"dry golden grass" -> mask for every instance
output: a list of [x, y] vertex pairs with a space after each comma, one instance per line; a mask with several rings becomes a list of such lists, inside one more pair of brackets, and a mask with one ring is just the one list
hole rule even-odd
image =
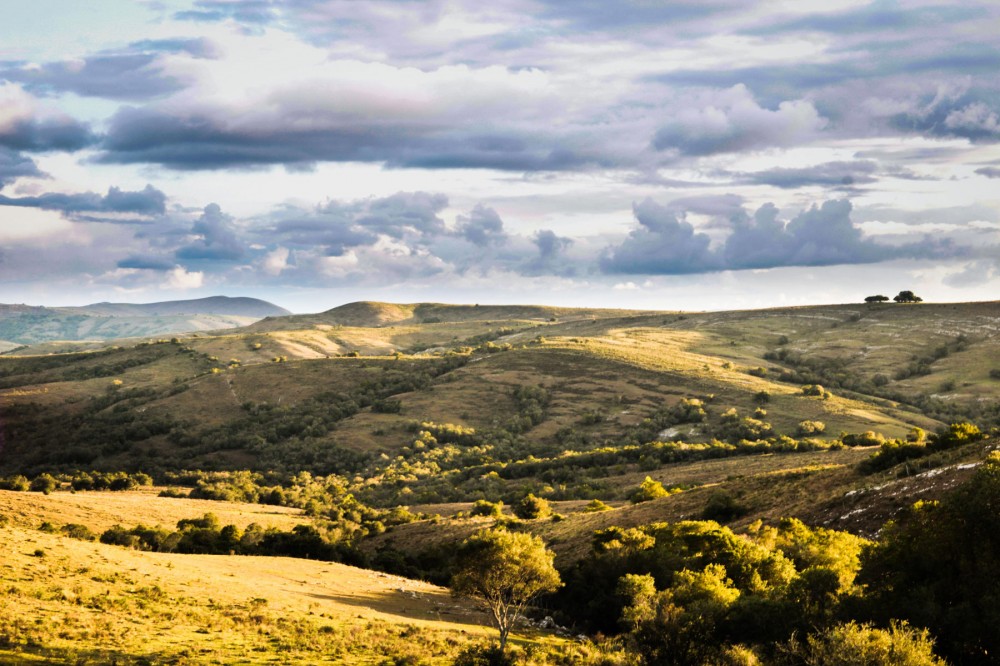
[[180, 519], [199, 517], [206, 513], [214, 513], [223, 525], [234, 524], [242, 529], [251, 523], [288, 530], [296, 525], [309, 522], [299, 509], [294, 508], [179, 498], [158, 497], [159, 488], [123, 492], [97, 491], [78, 492], [58, 491], [47, 495], [31, 492], [0, 491], [0, 514], [13, 524], [23, 527], [36, 528], [44, 520], [60, 526], [71, 523], [82, 524], [99, 533], [117, 524], [127, 527], [142, 524], [174, 528]]
[[0, 663], [13, 663], [23, 652], [54, 657], [57, 663], [182, 663], [319, 663], [376, 664], [389, 655], [425, 657], [431, 663], [443, 663], [465, 642], [490, 636], [483, 614], [432, 585], [341, 565], [283, 558], [175, 555], [139, 552], [7, 526], [0, 529], [6, 555], [0, 567]]

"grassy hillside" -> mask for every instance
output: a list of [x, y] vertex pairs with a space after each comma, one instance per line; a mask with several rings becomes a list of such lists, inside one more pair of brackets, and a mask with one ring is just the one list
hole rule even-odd
[[287, 315], [288, 311], [265, 301], [249, 298], [210, 297], [202, 299], [141, 304], [100, 303], [87, 306], [51, 308], [16, 305], [0, 305], [0, 353], [28, 345], [51, 342], [106, 341], [111, 339], [152, 337], [246, 326], [264, 317]]
[[[542, 536], [566, 577], [582, 562], [595, 566], [594, 535], [597, 530], [654, 530], [651, 524], [710, 519], [752, 535], [786, 517], [871, 538], [917, 500], [937, 500], [973, 476], [996, 440], [984, 438], [1000, 423], [1000, 304], [847, 305], [715, 313], [631, 312], [516, 306], [397, 305], [365, 302], [313, 315], [270, 317], [247, 327], [164, 340], [126, 341], [65, 353], [49, 343], [0, 358], [0, 484], [51, 473], [62, 488], [49, 495], [0, 491], [3, 536], [18, 555], [3, 567], [0, 651], [88, 663], [227, 662], [264, 663], [275, 658], [336, 663], [445, 663], [472, 639], [487, 635], [482, 617], [433, 586], [335, 564], [248, 555], [183, 555], [170, 550], [146, 553], [72, 539], [57, 532], [68, 523], [84, 525], [95, 531], [146, 524], [171, 532], [179, 522], [212, 513], [239, 532], [253, 523], [287, 534], [308, 523], [331, 558], [446, 583], [456, 542], [497, 522]], [[183, 497], [157, 497], [158, 490], [71, 493], [66, 489], [87, 477], [78, 470], [145, 471]], [[510, 509], [529, 492], [550, 502], [555, 516], [515, 521]], [[543, 640], [555, 652], [574, 649], [554, 639]], [[416, 631], [429, 645], [416, 652]], [[830, 543], [856, 543], [856, 537], [838, 537]], [[647, 498], [640, 487], [661, 488]]]

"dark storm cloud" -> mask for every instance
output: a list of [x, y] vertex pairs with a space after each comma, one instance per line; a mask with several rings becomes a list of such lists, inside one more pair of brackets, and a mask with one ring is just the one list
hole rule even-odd
[[221, 207], [213, 203], [205, 207], [203, 213], [192, 225], [191, 232], [196, 238], [190, 243], [176, 250], [175, 255], [180, 260], [235, 261], [241, 259], [246, 253], [246, 248], [239, 238], [234, 226], [232, 217], [222, 212]]
[[37, 208], [62, 212], [71, 217], [77, 213], [95, 212], [106, 213], [134, 213], [142, 215], [158, 215], [164, 213], [166, 198], [165, 194], [148, 184], [142, 191], [124, 191], [117, 187], [111, 187], [105, 196], [91, 192], [75, 194], [47, 193], [36, 196], [20, 197], [9, 197], [0, 195], [0, 205]]
[[44, 177], [44, 175], [38, 168], [36, 163], [30, 158], [16, 151], [4, 147], [0, 147], [0, 190], [5, 185], [20, 177]]
[[35, 66], [8, 67], [0, 69], [0, 78], [21, 83], [27, 89], [37, 94], [48, 94], [60, 92], [71, 92], [79, 95], [121, 100], [142, 100], [178, 91], [186, 87], [183, 81], [163, 73], [160, 66], [160, 55], [182, 53], [199, 58], [213, 57], [215, 50], [210, 41], [203, 39], [176, 39], [172, 40], [145, 40], [131, 43], [124, 50], [92, 54], [81, 59], [46, 63]]
[[16, 150], [39, 152], [54, 151], [76, 151], [94, 143], [95, 137], [88, 126], [70, 118], [26, 118], [12, 123], [6, 127], [0, 127], [0, 146]]
[[878, 163], [868, 160], [846, 162], [830, 162], [809, 167], [795, 168], [777, 168], [746, 174], [742, 177], [742, 181], [747, 183], [769, 185], [784, 189], [793, 189], [811, 186], [846, 187], [877, 182], [875, 175], [878, 171]]
[[495, 210], [481, 204], [477, 204], [468, 216], [459, 216], [458, 232], [467, 240], [477, 246], [481, 247], [505, 243], [507, 238], [501, 217]]

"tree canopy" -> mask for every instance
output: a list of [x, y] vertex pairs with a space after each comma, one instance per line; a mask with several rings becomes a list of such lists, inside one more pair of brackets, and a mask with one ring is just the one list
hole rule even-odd
[[905, 290], [900, 292], [892, 299], [897, 303], [918, 303], [924, 301], [920, 296], [915, 295], [913, 291]]
[[525, 605], [540, 594], [556, 591], [563, 584], [553, 564], [554, 555], [539, 537], [524, 533], [513, 533], [500, 529], [480, 531], [464, 541], [457, 552], [458, 568], [451, 581], [451, 588], [454, 594], [475, 597], [487, 607], [498, 629], [501, 652], [506, 648], [507, 639], [517, 617]]

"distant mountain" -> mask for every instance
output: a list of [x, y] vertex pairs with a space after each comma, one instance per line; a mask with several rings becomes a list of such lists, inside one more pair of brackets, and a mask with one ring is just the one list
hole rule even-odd
[[126, 316], [132, 317], [141, 316], [191, 315], [196, 314], [227, 315], [262, 318], [269, 316], [283, 316], [291, 314], [290, 311], [263, 300], [246, 297], [213, 296], [199, 299], [157, 302], [145, 304], [114, 303], [104, 302], [78, 307], [55, 308], [61, 311], [97, 316], [109, 316], [113, 317]]
[[253, 298], [216, 296], [201, 299], [159, 302], [146, 304], [100, 303], [85, 306], [52, 308], [21, 305], [0, 305], [0, 352], [19, 346], [56, 341], [99, 341], [123, 338], [160, 336], [247, 326], [265, 317], [281, 317], [291, 314], [287, 310], [265, 301]]

